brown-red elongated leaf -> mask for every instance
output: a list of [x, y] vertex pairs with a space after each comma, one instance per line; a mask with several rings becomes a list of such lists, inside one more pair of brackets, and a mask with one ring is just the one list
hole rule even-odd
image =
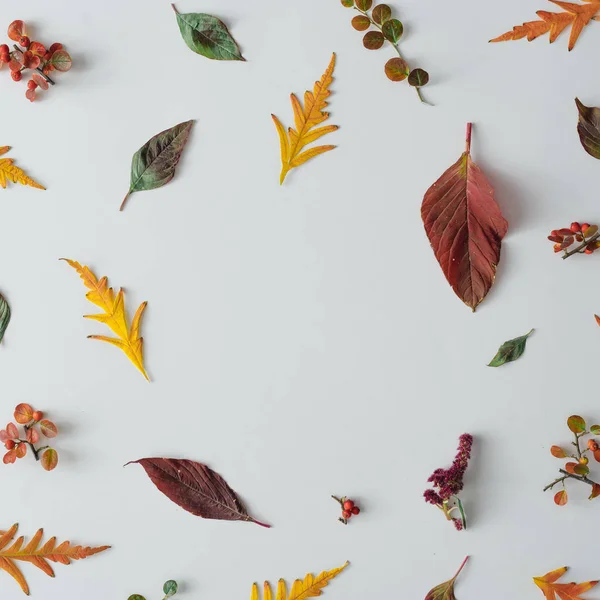
[[501, 242], [507, 232], [508, 224], [502, 215], [494, 197], [493, 189], [482, 171], [473, 161], [470, 154], [471, 128], [470, 122], [467, 126], [467, 140], [465, 152], [426, 192], [421, 209], [421, 213], [426, 232], [437, 259], [447, 280], [460, 299], [474, 311], [490, 290], [495, 278], [496, 268], [500, 258]]
[[220, 475], [202, 463], [183, 459], [159, 458], [143, 458], [126, 464], [140, 464], [157, 488], [171, 500], [190, 513], [207, 519], [249, 521], [268, 528], [270, 525], [262, 523], [249, 516], [241, 500]]

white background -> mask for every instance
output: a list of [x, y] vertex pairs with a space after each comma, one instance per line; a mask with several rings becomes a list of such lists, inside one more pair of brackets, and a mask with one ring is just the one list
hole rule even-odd
[[[587, 501], [588, 487], [574, 482], [569, 505], [560, 509], [542, 488], [559, 474], [548, 447], [571, 441], [564, 421], [572, 412], [600, 422], [593, 382], [600, 360], [598, 255], [560, 260], [544, 236], [574, 220], [599, 222], [599, 163], [584, 152], [577, 137], [575, 95], [588, 105], [600, 105], [596, 67], [600, 44], [600, 24], [591, 22], [570, 54], [565, 32], [553, 46], [546, 39], [488, 45], [487, 40], [553, 6], [541, 0], [508, 0], [494, 7], [476, 0], [391, 3], [406, 26], [401, 46], [410, 64], [430, 71], [431, 83], [423, 92], [435, 107], [421, 105], [407, 84], [387, 81], [382, 69], [394, 50], [366, 51], [339, 0], [180, 0], [179, 10], [215, 13], [228, 23], [248, 62], [214, 62], [191, 52], [182, 41], [172, 10], [166, 0], [2, 0], [1, 30], [18, 17], [30, 23], [33, 37], [48, 44], [60, 40], [73, 55], [74, 65], [41, 100], [31, 105], [5, 69], [0, 72], [0, 145], [12, 145], [11, 156], [49, 191], [13, 186], [0, 193], [0, 288], [14, 311], [0, 354], [1, 424], [8, 421], [17, 402], [30, 402], [58, 423], [59, 468], [47, 474], [30, 457], [0, 469], [2, 529], [17, 521], [26, 537], [42, 526], [48, 534], [87, 545], [111, 544], [112, 550], [68, 567], [57, 565], [54, 581], [30, 564], [21, 565], [35, 597], [46, 599], [124, 600], [135, 592], [160, 600], [162, 582], [172, 577], [181, 583], [181, 599], [246, 599], [253, 581], [288, 579], [352, 562], [324, 592], [330, 599], [417, 598], [452, 575], [466, 554], [473, 556], [456, 589], [459, 599], [541, 598], [530, 577], [569, 564], [569, 581], [600, 578], [600, 569], [591, 536], [600, 507]], [[423, 193], [462, 152], [466, 120], [474, 121], [473, 155], [495, 187], [497, 200], [509, 224], [495, 286], [474, 315], [450, 290], [429, 246], [419, 217]], [[248, 523], [201, 520], [175, 506], [152, 485], [140, 466], [122, 464], [146, 456], [182, 457], [208, 463], [246, 500], [251, 514], [274, 525], [269, 531]], [[290, 91], [302, 94], [324, 71], [334, 50], [337, 54], [330, 122], [341, 127], [325, 141], [339, 147], [292, 172], [283, 187], [279, 187], [279, 145], [270, 112], [291, 125]], [[150, 303], [142, 326], [149, 384], [117, 349], [85, 337], [108, 329], [81, 316], [94, 311], [78, 275], [58, 258], [76, 259], [125, 289], [130, 313], [145, 299]], [[122, 214], [117, 209], [128, 187], [131, 156], [151, 135], [190, 118], [197, 120], [174, 181], [160, 190], [134, 194]], [[432, 469], [451, 463], [459, 435], [467, 430], [477, 438], [462, 497], [471, 525], [460, 534], [421, 496]], [[536, 327], [522, 360], [497, 370], [485, 367], [501, 343]], [[341, 525], [331, 493], [356, 497], [364, 511], [347, 527]], [[19, 587], [6, 573], [0, 573], [2, 600], [21, 599]]]

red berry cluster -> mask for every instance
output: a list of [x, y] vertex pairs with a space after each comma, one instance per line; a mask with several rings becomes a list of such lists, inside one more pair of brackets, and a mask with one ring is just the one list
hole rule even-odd
[[[564, 251], [563, 258], [567, 258], [572, 255], [577, 253], [592, 254], [600, 245], [598, 226], [587, 223], [581, 224], [577, 222], [573, 222], [569, 228], [563, 228], [556, 230], [552, 230], [548, 238], [550, 241], [555, 242], [554, 247], [554, 253]], [[580, 244], [570, 251], [567, 249], [576, 242]]]
[[26, 97], [32, 102], [36, 99], [36, 88], [44, 90], [48, 89], [49, 84], [54, 85], [54, 81], [48, 75], [53, 71], [68, 71], [71, 67], [72, 63], [70, 55], [65, 51], [61, 43], [54, 43], [47, 49], [41, 42], [33, 41], [27, 36], [24, 21], [16, 20], [9, 25], [8, 32], [9, 38], [20, 45], [13, 45], [14, 50], [11, 52], [7, 44], [0, 45], [0, 68], [7, 62], [11, 72], [12, 79], [17, 82], [23, 78], [23, 71], [30, 69], [32, 73], [27, 85]]
[[7, 424], [6, 429], [0, 431], [0, 442], [4, 443], [7, 452], [3, 458], [4, 465], [15, 463], [17, 459], [25, 456], [29, 447], [34, 455], [36, 461], [40, 461], [43, 468], [48, 471], [54, 470], [58, 463], [58, 452], [49, 446], [35, 447], [42, 435], [48, 438], [54, 438], [58, 433], [58, 429], [54, 423], [44, 418], [44, 414], [40, 411], [35, 410], [28, 404], [21, 403], [15, 409], [14, 418], [17, 423], [23, 426], [25, 433], [22, 440], [17, 424], [11, 422]]
[[343, 523], [347, 525], [349, 519], [354, 515], [358, 515], [360, 512], [360, 508], [356, 505], [354, 501], [345, 497], [339, 498], [335, 496], [332, 496], [333, 499], [337, 501], [340, 505], [342, 509], [342, 516], [338, 520]]

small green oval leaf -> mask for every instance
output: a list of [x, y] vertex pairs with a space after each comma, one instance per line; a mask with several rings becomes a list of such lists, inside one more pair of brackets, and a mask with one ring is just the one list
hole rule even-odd
[[168, 580], [163, 586], [163, 593], [164, 593], [166, 597], [171, 597], [176, 594], [178, 590], [178, 586], [177, 582], [173, 580]]
[[0, 343], [4, 336], [6, 330], [9, 324], [11, 316], [11, 311], [9, 306], [7, 302], [4, 297], [0, 294]]
[[230, 60], [245, 61], [236, 42], [230, 33], [226, 25], [218, 18], [204, 13], [179, 13], [173, 4], [172, 6], [176, 13], [177, 21], [182, 36], [185, 42], [191, 50], [210, 59], [219, 60]]
[[383, 34], [387, 40], [393, 43], [397, 43], [401, 37], [403, 33], [403, 26], [401, 22], [397, 19], [391, 19], [383, 24], [382, 29]]
[[372, 0], [355, 0], [356, 7], [360, 10], [364, 12], [368, 11], [371, 8], [372, 4]]
[[384, 42], [384, 37], [381, 32], [377, 31], [369, 31], [363, 38], [363, 43], [364, 47], [371, 50], [375, 50], [381, 48]]
[[525, 335], [507, 341], [501, 345], [498, 351], [488, 366], [493, 367], [498, 367], [503, 365], [506, 363], [514, 361], [521, 357], [521, 356], [525, 350], [527, 338], [535, 331], [533, 329]]
[[386, 63], [385, 67], [385, 71], [386, 75], [390, 80], [395, 82], [404, 80], [408, 75], [409, 69], [407, 64], [402, 58], [396, 57], [391, 59]]
[[371, 22], [369, 18], [363, 15], [357, 15], [352, 19], [351, 23], [354, 29], [358, 31], [363, 31], [367, 30], [371, 26]]
[[429, 81], [429, 74], [424, 70], [420, 68], [416, 68], [411, 71], [408, 78], [408, 82], [411, 86], [416, 87], [422, 87], [426, 85]]
[[578, 475], [583, 476], [587, 476], [590, 472], [588, 467], [587, 466], [582, 464], [578, 464], [573, 468], [573, 472]]
[[586, 428], [586, 424], [584, 419], [580, 416], [576, 415], [573, 415], [568, 418], [567, 423], [569, 429], [574, 433], [581, 433], [585, 432]]
[[391, 19], [392, 11], [390, 7], [386, 4], [379, 4], [374, 7], [372, 13], [372, 17], [376, 24], [382, 25], [386, 22]]
[[592, 425], [590, 428], [590, 433], [593, 435], [600, 435], [600, 425]]
[[354, 0], [341, 0], [341, 4], [345, 7], [350, 8], [354, 6]]

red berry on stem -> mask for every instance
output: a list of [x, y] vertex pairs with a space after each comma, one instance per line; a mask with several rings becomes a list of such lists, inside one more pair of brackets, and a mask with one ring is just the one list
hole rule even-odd
[[37, 85], [34, 80], [29, 80], [27, 84], [27, 87], [30, 89], [36, 89]]
[[349, 511], [351, 511], [355, 505], [355, 503], [351, 500], [345, 500], [343, 504], [343, 509]]
[[574, 233], [579, 233], [581, 230], [581, 225], [577, 222], [573, 222], [570, 227], [571, 231]]
[[42, 411], [34, 411], [32, 416], [33, 416], [34, 421], [40, 421], [43, 419], [44, 415]]
[[584, 251], [585, 254], [589, 254], [588, 255], [593, 253], [595, 251], [591, 248], [587, 247]]
[[7, 44], [4, 44], [0, 45], [0, 53], [4, 54], [5, 53], [9, 53], [9, 48]]
[[31, 41], [30, 43], [30, 38], [26, 36], [22, 36], [19, 40], [20, 47], [29, 48]]
[[15, 446], [15, 442], [12, 440], [7, 440], [5, 443], [5, 448], [8, 450], [12, 450]]
[[347, 510], [343, 510], [342, 513], [342, 517], [345, 519], [350, 519], [352, 515], [352, 513], [351, 512]]
[[22, 79], [22, 75], [21, 71], [11, 71], [11, 75], [13, 80], [17, 82], [21, 80]]
[[353, 515], [357, 515], [361, 512], [360, 511], [359, 507], [355, 506], [354, 506], [351, 511]]
[[50, 47], [48, 51], [51, 55], [52, 54], [57, 51], [62, 49], [63, 47], [64, 46], [60, 43], [53, 43]]
[[581, 226], [581, 230], [584, 234], [590, 226], [588, 223], [583, 223]]
[[9, 53], [0, 53], [0, 62], [5, 63], [11, 62], [10, 61], [10, 57]]

